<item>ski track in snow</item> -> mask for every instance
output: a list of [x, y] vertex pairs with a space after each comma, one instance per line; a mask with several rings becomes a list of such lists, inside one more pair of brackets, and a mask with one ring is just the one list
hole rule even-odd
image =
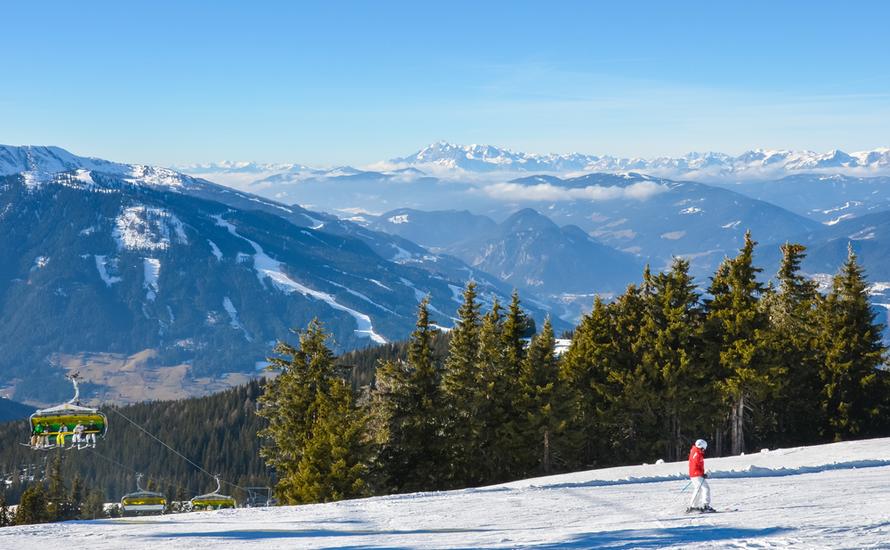
[[235, 329], [243, 332], [246, 340], [251, 343], [254, 340], [240, 321], [237, 310], [229, 297], [227, 295], [223, 300], [223, 307], [229, 316], [230, 318], [230, 326]]
[[228, 547], [272, 549], [309, 548], [531, 548], [535, 549], [586, 548], [628, 549], [648, 548], [886, 548], [890, 535], [890, 438], [782, 450], [705, 461], [710, 471], [713, 505], [724, 513], [699, 515], [683, 513], [689, 498], [684, 462], [614, 468], [533, 479], [476, 489], [408, 494], [306, 506], [228, 510], [164, 516], [19, 526], [0, 529], [0, 548], [45, 550], [49, 548], [139, 550]]
[[374, 331], [370, 317], [366, 314], [354, 310], [337, 302], [333, 296], [327, 293], [312, 289], [290, 278], [283, 270], [283, 264], [267, 255], [259, 244], [239, 234], [234, 225], [228, 222], [220, 215], [214, 215], [213, 218], [219, 226], [226, 228], [232, 235], [245, 241], [251, 245], [255, 252], [253, 256], [254, 266], [257, 276], [261, 282], [268, 278], [279, 289], [287, 293], [297, 292], [325, 302], [332, 308], [347, 313], [355, 319], [357, 326], [356, 332], [359, 336], [369, 338], [376, 343], [386, 343], [386, 339]]
[[143, 285], [146, 290], [146, 299], [150, 301], [154, 301], [159, 290], [158, 281], [161, 268], [161, 263], [159, 259], [149, 258], [144, 258], [143, 264], [144, 276], [144, 281]]

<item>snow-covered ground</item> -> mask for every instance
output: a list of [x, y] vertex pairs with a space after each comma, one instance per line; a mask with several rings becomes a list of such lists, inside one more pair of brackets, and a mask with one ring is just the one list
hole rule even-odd
[[705, 460], [710, 473], [714, 505], [721, 513], [685, 515], [685, 462], [615, 468], [520, 481], [492, 487], [450, 492], [401, 495], [310, 506], [245, 509], [132, 519], [123, 519], [0, 528], [0, 548], [30, 549], [65, 548], [126, 549], [250, 547], [270, 549], [285, 548], [611, 548], [890, 548], [890, 438], [801, 448], [781, 449], [744, 456]]

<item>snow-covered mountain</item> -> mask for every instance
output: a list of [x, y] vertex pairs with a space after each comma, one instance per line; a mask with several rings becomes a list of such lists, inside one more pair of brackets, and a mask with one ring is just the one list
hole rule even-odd
[[778, 180], [752, 181], [724, 184], [726, 188], [757, 199], [772, 203], [827, 225], [833, 225], [848, 219], [883, 210], [890, 210], [890, 177], [856, 177], [839, 174], [795, 174]]
[[429, 145], [410, 155], [379, 162], [366, 169], [343, 166], [332, 168], [314, 168], [301, 164], [269, 164], [225, 161], [216, 163], [184, 165], [175, 168], [185, 173], [206, 176], [215, 181], [245, 185], [253, 182], [261, 188], [349, 176], [372, 180], [409, 179], [425, 176], [448, 180], [463, 180], [479, 178], [488, 181], [502, 173], [511, 178], [521, 174], [544, 173], [563, 175], [590, 172], [622, 173], [632, 171], [665, 178], [709, 182], [733, 182], [777, 179], [796, 174], [839, 174], [862, 177], [890, 175], [890, 148], [884, 147], [849, 153], [837, 149], [822, 153], [810, 151], [755, 149], [736, 155], [717, 152], [693, 152], [677, 157], [628, 157], [575, 153], [560, 154], [554, 153], [543, 154], [520, 152], [490, 145], [460, 145], [441, 141]]
[[18, 146], [0, 145], [0, 176], [26, 172], [36, 175], [47, 174], [78, 169], [93, 170], [99, 170], [103, 172], [119, 174], [131, 170], [128, 165], [117, 163], [95, 158], [77, 156], [61, 148], [52, 146]]
[[490, 218], [465, 211], [421, 211], [409, 209], [397, 209], [376, 217], [366, 216], [369, 227], [385, 232], [399, 235], [457, 257], [469, 264], [496, 277], [512, 286], [548, 298], [549, 303], [558, 304], [560, 315], [567, 319], [576, 319], [591, 308], [594, 294], [607, 295], [623, 290], [630, 282], [638, 281], [641, 277], [643, 262], [639, 257], [602, 244], [575, 225], [559, 226], [541, 213], [525, 207], [512, 214], [500, 224]]
[[886, 548], [890, 530], [886, 516], [890, 505], [888, 438], [783, 449], [764, 449], [747, 455], [705, 459], [716, 514], [684, 514], [689, 497], [687, 462], [647, 464], [597, 470], [523, 480], [495, 486], [454, 491], [396, 495], [312, 505], [238, 509], [162, 516], [15, 526], [0, 529], [0, 547], [33, 550], [56, 547], [98, 550], [125, 548], [135, 550], [175, 547], [213, 548], [223, 545], [270, 550], [297, 548], [428, 549], [513, 548], [546, 550], [565, 549], [739, 548]]
[[715, 152], [691, 153], [678, 157], [630, 158], [573, 153], [567, 154], [539, 154], [518, 152], [488, 145], [458, 145], [445, 142], [436, 142], [411, 155], [390, 160], [389, 164], [394, 167], [411, 167], [436, 171], [437, 175], [448, 169], [469, 173], [498, 171], [509, 172], [618, 172], [633, 171], [675, 179], [690, 179], [698, 181], [713, 181], [772, 178], [803, 172], [825, 172], [855, 175], [874, 175], [890, 173], [890, 148], [880, 148], [848, 154], [839, 150], [825, 152], [754, 149], [735, 156]]
[[[0, 387], [5, 395], [37, 402], [51, 402], [69, 391], [62, 377], [65, 370], [80, 370], [93, 384], [84, 395], [122, 402], [153, 398], [168, 398], [212, 391], [255, 376], [275, 341], [318, 316], [332, 334], [335, 349], [344, 350], [406, 337], [413, 327], [417, 302], [429, 294], [436, 323], [449, 326], [466, 279], [475, 278], [485, 295], [507, 299], [512, 288], [454, 258], [438, 255], [402, 238], [378, 232], [323, 214], [271, 201], [162, 168], [111, 163], [58, 152], [41, 161], [29, 147], [9, 154], [8, 169], [30, 169], [0, 177], [0, 338], [4, 351], [0, 359]], [[541, 320], [545, 313], [532, 305], [531, 312]]]
[[723, 257], [734, 255], [742, 243], [745, 230], [751, 230], [755, 239], [761, 242], [776, 242], [822, 227], [818, 223], [766, 202], [756, 200], [723, 188], [692, 182], [681, 182], [632, 173], [620, 174], [594, 174], [564, 179], [553, 176], [533, 176], [484, 187], [484, 192], [516, 207], [532, 207], [560, 225], [576, 225], [600, 242], [626, 252], [637, 255], [656, 269], [667, 268], [673, 256], [683, 256], [691, 261], [693, 272], [699, 276], [710, 276]]

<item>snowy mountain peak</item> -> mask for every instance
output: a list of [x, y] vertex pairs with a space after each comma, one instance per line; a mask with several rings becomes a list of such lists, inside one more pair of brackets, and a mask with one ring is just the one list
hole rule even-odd
[[121, 183], [154, 187], [164, 187], [175, 191], [187, 185], [207, 186], [212, 184], [198, 180], [168, 168], [139, 164], [123, 164], [92, 157], [81, 157], [61, 148], [52, 146], [16, 146], [0, 145], [0, 176], [20, 174], [28, 188], [34, 188], [49, 183], [91, 190], [117, 188]]
[[428, 167], [473, 172], [503, 171], [508, 172], [599, 172], [622, 173], [631, 171], [664, 177], [701, 180], [750, 179], [763, 179], [780, 177], [797, 172], [838, 172], [851, 175], [879, 175], [890, 172], [890, 148], [884, 147], [852, 153], [836, 149], [821, 153], [805, 150], [801, 151], [766, 149], [759, 148], [746, 151], [737, 156], [719, 152], [691, 152], [678, 157], [626, 158], [573, 153], [569, 154], [539, 154], [518, 152], [489, 145], [461, 145], [440, 141], [423, 148], [413, 155], [393, 159], [388, 163], [400, 167]]
[[113, 173], [122, 173], [127, 165], [112, 162], [97, 158], [77, 156], [64, 149], [53, 146], [18, 146], [0, 145], [0, 175], [7, 175], [25, 172], [29, 172], [37, 174], [48, 174], [81, 169], [103, 171]]

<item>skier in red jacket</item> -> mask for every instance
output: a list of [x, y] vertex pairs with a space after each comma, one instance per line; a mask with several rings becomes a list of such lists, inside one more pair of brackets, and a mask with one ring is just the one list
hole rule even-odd
[[693, 492], [688, 511], [713, 512], [714, 510], [710, 505], [710, 491], [709, 486], [706, 480], [707, 476], [704, 469], [704, 453], [707, 447], [707, 442], [702, 439], [698, 439], [690, 449], [689, 460], [689, 473], [692, 485]]

